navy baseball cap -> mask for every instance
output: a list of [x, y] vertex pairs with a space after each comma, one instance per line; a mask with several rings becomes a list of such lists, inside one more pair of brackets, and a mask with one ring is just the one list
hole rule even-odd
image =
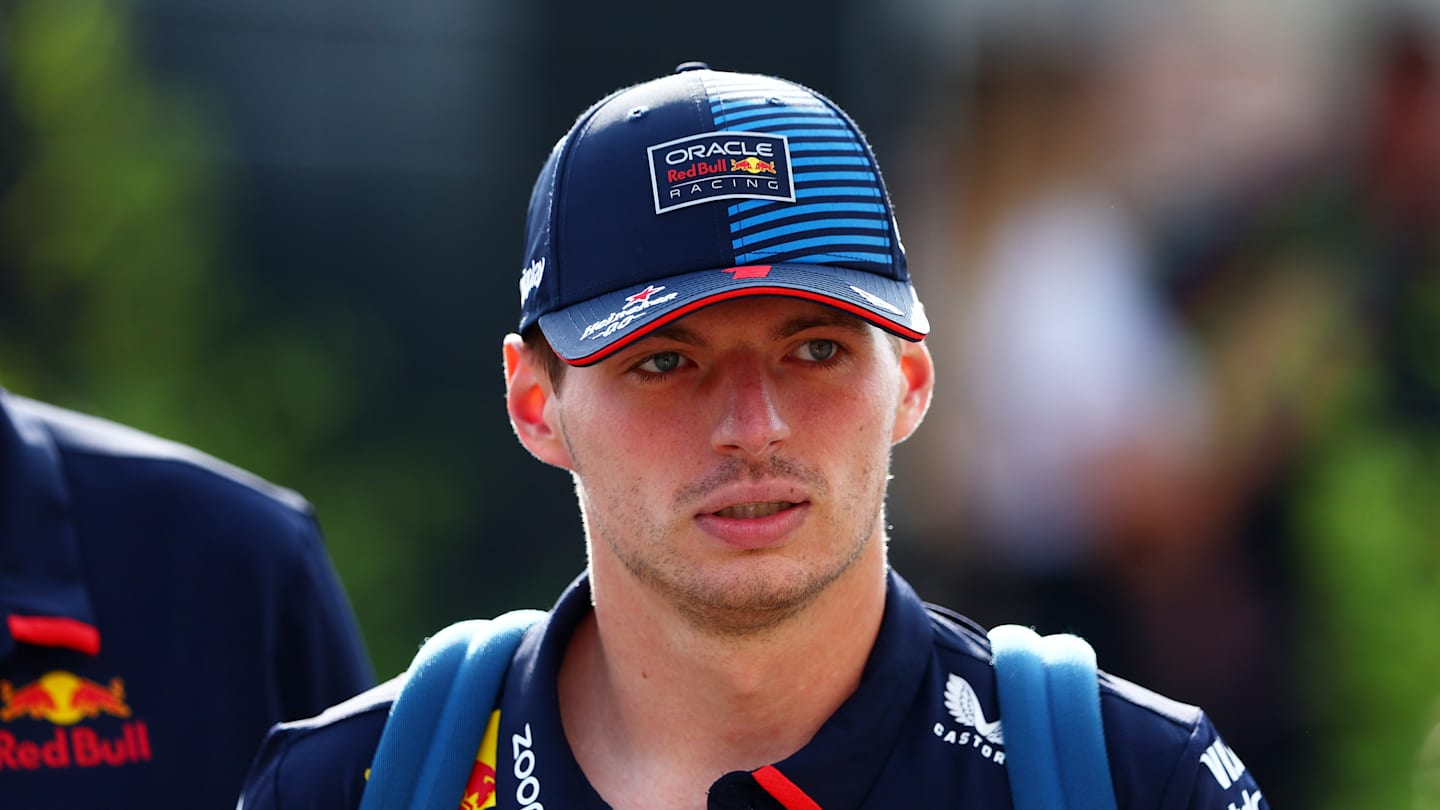
[[666, 324], [709, 304], [750, 295], [791, 296], [837, 307], [910, 341], [922, 340], [930, 328], [908, 275], [904, 250], [877, 163], [859, 128], [838, 106], [812, 90], [775, 77], [715, 71], [700, 63], [685, 63], [670, 75], [615, 92], [587, 110], [553, 149], [536, 182], [528, 211], [526, 259], [520, 282], [522, 332], [537, 323], [555, 352], [569, 365], [591, 365]]

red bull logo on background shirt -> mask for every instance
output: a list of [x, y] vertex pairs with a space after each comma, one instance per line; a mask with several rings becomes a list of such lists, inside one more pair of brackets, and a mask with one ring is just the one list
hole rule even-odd
[[[0, 680], [0, 723], [16, 724], [16, 730], [0, 729], [0, 771], [20, 771], [77, 767], [121, 766], [151, 760], [149, 733], [144, 721], [132, 719], [132, 710], [126, 701], [123, 680], [117, 677], [104, 684], [64, 671], [48, 672], [32, 683], [17, 686], [6, 680]], [[87, 723], [104, 716], [125, 720], [118, 729], [102, 733]], [[35, 726], [37, 722], [48, 724], [37, 733]]]
[[648, 148], [655, 212], [659, 214], [696, 204], [725, 199], [756, 199], [795, 202], [794, 186], [787, 136], [768, 133], [730, 131], [705, 133], [655, 145]]

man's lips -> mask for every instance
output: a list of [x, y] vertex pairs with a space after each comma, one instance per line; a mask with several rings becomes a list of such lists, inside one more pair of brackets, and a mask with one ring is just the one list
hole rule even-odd
[[770, 482], [726, 487], [713, 492], [696, 506], [696, 516], [713, 516], [736, 519], [749, 519], [764, 518], [809, 502], [809, 494], [798, 484], [774, 481]]
[[807, 493], [799, 486], [773, 483], [750, 486], [733, 487], [714, 493], [701, 504], [695, 519], [702, 531], [732, 548], [752, 550], [773, 547], [782, 543], [803, 525], [809, 512], [810, 501]]
[[768, 501], [766, 502], [752, 502], [736, 504], [711, 513], [718, 517], [737, 519], [751, 519], [767, 517], [793, 507], [797, 504], [789, 501]]

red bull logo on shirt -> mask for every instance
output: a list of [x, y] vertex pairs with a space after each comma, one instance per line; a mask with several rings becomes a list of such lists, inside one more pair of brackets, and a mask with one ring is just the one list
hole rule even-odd
[[696, 204], [727, 199], [764, 199], [788, 202], [795, 200], [787, 136], [769, 133], [729, 131], [705, 133], [650, 146], [648, 150], [655, 210], [659, 214]]
[[[32, 683], [17, 686], [6, 680], [0, 680], [0, 722], [40, 721], [55, 727], [51, 733], [37, 737], [24, 737], [8, 729], [0, 730], [0, 771], [17, 771], [79, 767], [120, 766], [152, 759], [148, 731], [144, 721], [132, 720], [132, 710], [126, 701], [123, 680], [117, 677], [104, 684], [64, 671], [48, 672]], [[111, 716], [130, 721], [122, 724], [118, 732], [104, 735], [82, 722]]]
[[498, 746], [498, 735], [500, 712], [496, 709], [491, 715], [459, 806], [459, 810], [479, 810], [496, 807], [496, 766]]

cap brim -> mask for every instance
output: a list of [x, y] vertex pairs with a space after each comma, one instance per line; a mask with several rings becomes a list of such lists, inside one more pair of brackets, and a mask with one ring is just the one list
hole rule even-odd
[[578, 366], [592, 365], [657, 329], [703, 307], [740, 297], [766, 295], [800, 298], [841, 309], [905, 339], [918, 342], [929, 332], [929, 324], [910, 283], [858, 270], [828, 265], [802, 264], [776, 264], [722, 268], [657, 279], [642, 287], [615, 291], [541, 316], [538, 323], [552, 348], [568, 364]]

